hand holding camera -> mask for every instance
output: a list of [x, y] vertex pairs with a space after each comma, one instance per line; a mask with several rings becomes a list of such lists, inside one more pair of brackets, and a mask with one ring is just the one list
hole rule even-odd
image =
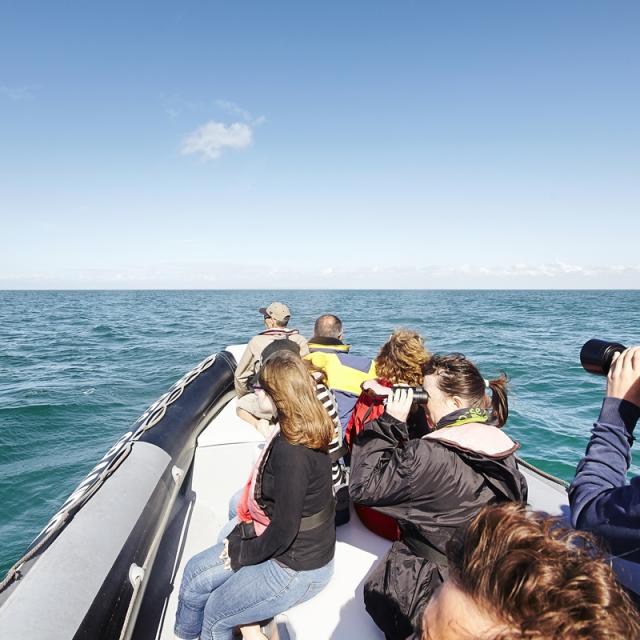
[[599, 375], [607, 376], [608, 380], [607, 391], [607, 396], [625, 400], [640, 407], [640, 346], [626, 348], [622, 343], [593, 339], [586, 342], [581, 349], [580, 358], [582, 366], [586, 371]]
[[616, 398], [623, 399], [640, 407], [640, 347], [631, 347], [620, 353], [614, 354], [608, 376], [607, 396]]

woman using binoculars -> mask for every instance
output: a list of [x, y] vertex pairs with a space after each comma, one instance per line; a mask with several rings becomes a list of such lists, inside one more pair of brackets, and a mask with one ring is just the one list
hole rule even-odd
[[484, 504], [511, 501], [526, 502], [527, 493], [526, 482], [517, 468], [514, 453], [519, 445], [501, 431], [508, 415], [505, 374], [491, 381], [485, 380], [473, 363], [460, 354], [443, 356], [433, 356], [425, 366], [423, 387], [428, 396], [424, 408], [433, 431], [421, 438], [410, 439], [406, 422], [413, 400], [413, 389], [395, 389], [388, 398], [384, 413], [366, 425], [354, 440], [351, 461], [350, 494], [354, 502], [374, 507], [399, 521], [400, 537], [374, 569], [365, 584], [364, 597], [367, 610], [388, 639], [401, 640], [419, 631], [422, 610], [433, 592], [442, 582], [446, 574], [445, 545], [459, 527], [469, 522]]

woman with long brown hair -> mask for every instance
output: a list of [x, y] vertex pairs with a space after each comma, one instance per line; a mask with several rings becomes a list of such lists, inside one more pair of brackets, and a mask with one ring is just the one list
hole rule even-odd
[[[259, 404], [276, 411], [279, 427], [265, 447], [249, 478], [238, 512], [241, 521], [223, 542], [198, 554], [187, 563], [181, 584], [175, 630], [177, 638], [193, 640], [202, 636], [214, 640], [231, 640], [234, 627], [248, 625], [270, 618], [310, 598], [324, 588], [332, 575], [335, 543], [334, 506], [329, 448], [334, 426], [327, 412], [318, 399], [312, 377], [300, 357], [289, 351], [279, 351], [267, 359], [260, 370], [256, 391]], [[254, 637], [262, 637], [259, 632], [253, 631]]]
[[484, 504], [507, 501], [526, 502], [526, 483], [517, 468], [514, 453], [519, 446], [501, 430], [508, 416], [506, 375], [485, 381], [476, 366], [460, 353], [444, 356], [432, 356], [424, 369], [423, 389], [428, 394], [424, 406], [432, 431], [422, 438], [410, 439], [406, 422], [413, 402], [413, 389], [398, 389], [389, 396], [383, 413], [376, 420], [369, 422], [354, 441], [351, 462], [350, 494], [354, 501], [374, 507], [399, 521], [400, 537], [367, 578], [364, 589], [366, 608], [388, 639], [397, 640], [406, 638], [419, 630], [422, 609], [447, 572], [446, 544], [457, 529], [469, 521]]

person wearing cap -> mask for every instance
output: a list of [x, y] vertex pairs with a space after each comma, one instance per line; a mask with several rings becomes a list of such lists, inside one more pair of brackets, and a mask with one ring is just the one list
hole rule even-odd
[[312, 363], [325, 371], [329, 387], [335, 395], [338, 405], [340, 421], [344, 432], [348, 423], [357, 400], [361, 392], [361, 385], [365, 381], [376, 377], [375, 363], [370, 357], [358, 356], [350, 354], [351, 345], [344, 343], [343, 327], [342, 322], [336, 315], [324, 314], [316, 319], [314, 329], [314, 335], [309, 341], [310, 354], [306, 356]]
[[265, 415], [263, 410], [258, 405], [256, 396], [250, 385], [250, 379], [259, 371], [263, 350], [276, 340], [289, 340], [298, 347], [300, 355], [304, 357], [309, 353], [307, 341], [296, 329], [287, 329], [291, 314], [289, 308], [286, 304], [279, 302], [273, 302], [266, 307], [259, 308], [259, 313], [263, 314], [265, 330], [252, 338], [249, 342], [237, 366], [234, 379], [235, 388], [237, 396], [237, 415], [259, 429], [262, 422], [270, 419], [272, 415]]

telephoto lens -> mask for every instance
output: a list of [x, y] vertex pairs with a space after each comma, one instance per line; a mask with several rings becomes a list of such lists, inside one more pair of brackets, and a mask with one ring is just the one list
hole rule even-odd
[[595, 339], [591, 339], [584, 344], [580, 353], [580, 360], [583, 367], [587, 372], [598, 375], [606, 376], [608, 374], [614, 354], [624, 351], [626, 347], [620, 343]]

